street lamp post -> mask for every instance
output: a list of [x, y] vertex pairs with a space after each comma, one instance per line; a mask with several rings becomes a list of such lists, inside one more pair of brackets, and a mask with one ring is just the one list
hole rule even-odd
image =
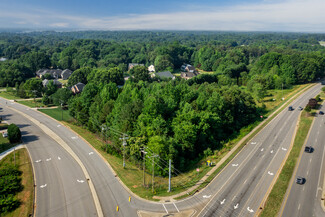
[[36, 99], [36, 94], [37, 90], [32, 90], [33, 94], [34, 93], [33, 97], [34, 95], [34, 100], [35, 106], [36, 108], [36, 101], [35, 97]]
[[[105, 132], [104, 138], [106, 153], [108, 151], [107, 138], [107, 132]], [[101, 128], [102, 129], [102, 133], [105, 131], [103, 130], [107, 131], [107, 127], [103, 124]]]
[[63, 121], [63, 103], [61, 101], [61, 121]]

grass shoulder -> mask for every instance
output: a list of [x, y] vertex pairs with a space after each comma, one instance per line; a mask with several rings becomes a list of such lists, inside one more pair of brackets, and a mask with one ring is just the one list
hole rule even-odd
[[12, 212], [6, 213], [1, 213], [1, 216], [6, 217], [22, 217], [31, 216], [33, 213], [34, 188], [33, 173], [31, 163], [28, 152], [25, 148], [16, 150], [14, 159], [14, 153], [12, 153], [7, 156], [0, 161], [0, 168], [2, 168], [9, 164], [14, 165], [15, 161], [18, 166], [19, 170], [22, 172], [21, 176], [23, 188], [16, 196], [20, 202], [20, 206]]

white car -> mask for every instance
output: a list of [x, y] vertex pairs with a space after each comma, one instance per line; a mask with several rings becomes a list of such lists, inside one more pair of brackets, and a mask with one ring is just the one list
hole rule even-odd
[[4, 132], [2, 133], [4, 138], [7, 137], [8, 137], [8, 133], [6, 132]]

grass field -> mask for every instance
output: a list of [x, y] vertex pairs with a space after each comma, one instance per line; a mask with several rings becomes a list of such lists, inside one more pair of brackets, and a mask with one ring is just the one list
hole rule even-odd
[[18, 99], [22, 99], [19, 97], [14, 95], [14, 94], [3, 91], [0, 92], [0, 97], [1, 97], [11, 100]]
[[35, 101], [32, 99], [29, 100], [17, 101], [19, 103], [32, 108], [39, 107], [45, 107], [47, 106], [43, 104], [41, 99], [36, 99]]
[[265, 217], [270, 217], [277, 216], [280, 210], [282, 202], [289, 184], [292, 175], [300, 153], [302, 147], [304, 143], [313, 120], [313, 116], [309, 115], [304, 110], [301, 114], [300, 121], [297, 133], [294, 142], [293, 147], [285, 164], [280, 174], [278, 179], [275, 184], [266, 202], [266, 204], [260, 216]]
[[216, 72], [212, 71], [206, 71], [199, 69], [198, 70], [200, 74], [213, 74]]
[[63, 121], [61, 120], [68, 122], [73, 120], [73, 117], [70, 116], [68, 110], [62, 110], [59, 106], [58, 108], [48, 109], [39, 109], [37, 110], [46, 114], [59, 121]]
[[[15, 210], [12, 212], [4, 214], [5, 215], [1, 214], [2, 217], [24, 217], [31, 216], [32, 213], [33, 215], [33, 206], [34, 188], [33, 173], [31, 164], [28, 153], [26, 149], [20, 149], [15, 152], [15, 155], [16, 165], [19, 165], [19, 170], [23, 171], [22, 172], [22, 184], [24, 187], [22, 191], [17, 194], [17, 198], [22, 202], [20, 206]], [[14, 154], [12, 153], [10, 154], [0, 161], [0, 167], [4, 166], [6, 164], [14, 164]]]

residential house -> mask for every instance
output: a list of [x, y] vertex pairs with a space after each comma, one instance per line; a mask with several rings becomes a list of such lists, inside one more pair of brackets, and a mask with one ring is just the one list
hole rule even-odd
[[144, 66], [144, 64], [133, 63], [129, 63], [128, 66], [128, 70], [131, 70], [133, 67], [138, 66]]
[[150, 65], [148, 68], [149, 73], [154, 73], [155, 71], [155, 66], [154, 65]]
[[51, 80], [52, 81], [53, 81], [53, 84], [59, 88], [62, 88], [62, 83], [57, 80], [53, 80], [44, 79], [42, 82], [43, 87], [47, 87], [47, 86]]
[[174, 80], [175, 78], [175, 77], [171, 72], [167, 71], [165, 71], [161, 72], [155, 73], [155, 76], [153, 77], [158, 77], [168, 79], [170, 78]]
[[66, 80], [70, 77], [73, 72], [71, 70], [67, 69], [63, 70], [61, 74], [61, 78], [64, 80]]
[[6, 61], [8, 59], [4, 57], [1, 57], [0, 60], [0, 62]]
[[186, 72], [188, 71], [184, 72], [181, 72], [181, 78], [183, 78], [187, 80], [192, 78], [200, 74], [196, 71], [192, 72]]
[[47, 74], [51, 74], [52, 77], [56, 79], [61, 78], [62, 70], [60, 69], [41, 69], [36, 72], [37, 77], [42, 78], [43, 75]]
[[75, 85], [71, 87], [72, 92], [75, 94], [81, 93], [83, 89], [85, 86], [85, 84], [78, 82], [80, 83], [78, 83]]
[[183, 64], [181, 67], [181, 71], [184, 72], [195, 72], [195, 67], [189, 64]]

